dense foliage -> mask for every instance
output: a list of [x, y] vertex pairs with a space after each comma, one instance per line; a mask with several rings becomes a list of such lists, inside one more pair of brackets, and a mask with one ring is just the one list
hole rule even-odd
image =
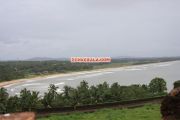
[[34, 75], [45, 75], [55, 73], [64, 73], [70, 71], [74, 71], [89, 70], [93, 68], [93, 66], [89, 64], [74, 64], [67, 61], [10, 61], [8, 62], [0, 62], [0, 82], [9, 80], [18, 79]]
[[166, 85], [166, 81], [165, 83], [164, 79], [160, 78], [155, 78], [150, 82], [149, 87], [150, 91], [154, 93], [162, 93], [167, 90]]
[[[164, 82], [158, 82], [154, 81], [154, 79], [152, 80], [149, 85], [139, 85], [121, 86], [117, 83], [110, 85], [106, 82], [103, 83], [95, 86], [89, 86], [87, 82], [86, 81], [82, 81], [79, 86], [76, 87], [78, 88], [73, 88], [69, 86], [64, 86], [63, 92], [58, 94], [57, 89], [59, 88], [52, 84], [49, 87], [48, 92], [45, 93], [43, 97], [38, 95], [40, 94], [39, 93], [35, 91], [30, 91], [26, 89], [24, 89], [21, 91], [19, 96], [9, 96], [5, 88], [0, 88], [0, 113], [12, 112], [19, 111], [31, 111], [38, 108], [51, 108], [58, 107], [71, 106], [75, 108], [76, 110], [76, 106], [103, 103], [120, 101], [136, 99], [139, 99], [152, 97], [164, 95], [166, 94], [166, 86], [165, 88], [164, 83], [165, 81], [161, 78], [154, 78], [159, 79]], [[152, 91], [152, 89], [158, 89], [155, 87], [158, 87], [162, 90]]]

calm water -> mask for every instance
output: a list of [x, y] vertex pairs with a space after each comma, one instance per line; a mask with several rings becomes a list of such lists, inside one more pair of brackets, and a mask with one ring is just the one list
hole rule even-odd
[[173, 82], [177, 80], [180, 80], [180, 61], [176, 61], [172, 62], [169, 62], [152, 64], [142, 65], [133, 66], [121, 68], [116, 68], [103, 71], [96, 71], [75, 75], [70, 75], [62, 77], [56, 77], [58, 76], [43, 78], [44, 79], [26, 81], [26, 82], [6, 86], [6, 87], [11, 95], [18, 94], [21, 89], [26, 88], [32, 90], [40, 91], [42, 95], [47, 89], [49, 85], [50, 84], [54, 84], [59, 87], [58, 91], [60, 92], [62, 89], [64, 85], [69, 85], [75, 87], [81, 82], [79, 81], [86, 80], [89, 84], [90, 85], [95, 85], [101, 83], [105, 81], [111, 84], [115, 82], [117, 82], [121, 85], [142, 84], [149, 84], [150, 80], [151, 80], [156, 77], [161, 77], [165, 79], [167, 83], [168, 90], [172, 89], [173, 87]]

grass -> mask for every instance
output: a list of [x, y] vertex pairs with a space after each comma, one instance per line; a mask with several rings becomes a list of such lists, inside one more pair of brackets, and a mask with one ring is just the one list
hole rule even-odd
[[152, 104], [154, 105], [146, 105], [142, 107], [131, 109], [107, 109], [99, 110], [93, 113], [75, 113], [67, 115], [63, 114], [55, 115], [51, 115], [45, 118], [40, 118], [37, 120], [159, 120], [161, 119], [160, 110], [160, 105], [156, 104]]

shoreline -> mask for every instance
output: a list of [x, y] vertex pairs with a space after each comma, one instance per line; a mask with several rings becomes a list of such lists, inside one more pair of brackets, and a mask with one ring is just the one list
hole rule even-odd
[[8, 87], [9, 85], [21, 83], [29, 81], [35, 81], [41, 79], [43, 80], [49, 78], [63, 77], [65, 76], [78, 75], [97, 72], [107, 71], [109, 70], [120, 69], [120, 68], [122, 69], [130, 67], [138, 66], [151, 65], [159, 64], [164, 63], [171, 63], [179, 61], [180, 60], [176, 60], [174, 61], [159, 62], [153, 63], [148, 63], [136, 65], [129, 65], [120, 67], [116, 67], [104, 68], [89, 70], [81, 71], [74, 72], [60, 73], [49, 75], [40, 76], [36, 76], [31, 78], [26, 78], [13, 80], [9, 81], [1, 82], [0, 84], [0, 88], [3, 87]]

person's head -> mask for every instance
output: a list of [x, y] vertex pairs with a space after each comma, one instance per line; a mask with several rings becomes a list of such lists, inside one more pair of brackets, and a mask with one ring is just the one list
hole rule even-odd
[[176, 88], [180, 87], [180, 80], [179, 80], [175, 82], [174, 83], [174, 88]]

